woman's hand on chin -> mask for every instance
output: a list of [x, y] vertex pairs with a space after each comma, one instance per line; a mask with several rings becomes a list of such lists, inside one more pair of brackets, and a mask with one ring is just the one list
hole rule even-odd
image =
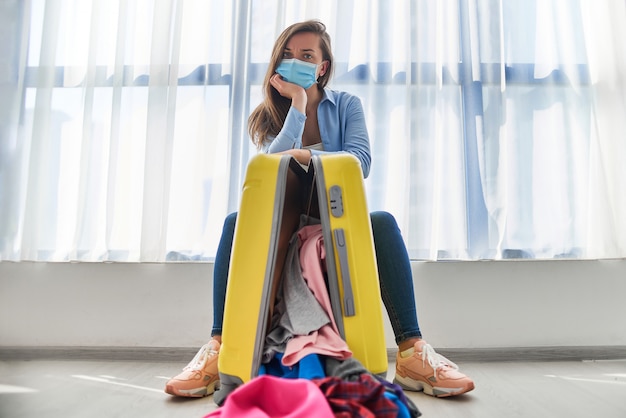
[[292, 104], [291, 105], [302, 113], [306, 115], [307, 94], [304, 88], [296, 84], [284, 81], [280, 75], [276, 73], [270, 79], [270, 83], [278, 92], [282, 96], [291, 100]]

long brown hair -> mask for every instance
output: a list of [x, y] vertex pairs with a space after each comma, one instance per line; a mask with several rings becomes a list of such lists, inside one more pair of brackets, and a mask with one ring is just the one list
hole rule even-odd
[[330, 37], [324, 24], [316, 20], [310, 20], [293, 24], [285, 29], [280, 35], [275, 42], [268, 68], [263, 85], [264, 100], [250, 115], [248, 119], [248, 132], [253, 143], [260, 149], [267, 139], [278, 134], [283, 125], [291, 103], [290, 99], [281, 96], [276, 89], [272, 87], [269, 80], [275, 74], [275, 70], [283, 58], [284, 49], [293, 35], [304, 32], [310, 32], [318, 35], [322, 54], [322, 59], [328, 61], [328, 67], [326, 72], [318, 78], [318, 88], [325, 88], [330, 78], [333, 67], [333, 60]]

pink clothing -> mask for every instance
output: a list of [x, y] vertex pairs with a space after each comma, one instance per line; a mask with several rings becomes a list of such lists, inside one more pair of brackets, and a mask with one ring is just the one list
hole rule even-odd
[[306, 379], [286, 379], [268, 375], [262, 375], [239, 387], [227, 397], [223, 406], [205, 416], [205, 418], [225, 417], [276, 418], [307, 418], [312, 417], [331, 418], [335, 416], [329, 404], [321, 390], [315, 383]]
[[287, 342], [282, 362], [286, 366], [293, 365], [308, 354], [319, 354], [343, 360], [353, 356], [346, 343], [339, 334], [333, 315], [330, 300], [324, 278], [325, 250], [321, 224], [302, 227], [298, 232], [300, 246], [299, 253], [302, 275], [310, 290], [329, 316], [331, 323], [326, 325], [306, 336], [296, 336]]

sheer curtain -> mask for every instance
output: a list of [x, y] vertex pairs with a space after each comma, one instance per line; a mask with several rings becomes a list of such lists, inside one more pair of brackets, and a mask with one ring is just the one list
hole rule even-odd
[[396, 0], [392, 1], [170, 0], [6, 0], [0, 3], [3, 36], [0, 80], [0, 260], [153, 262], [212, 259], [225, 215], [236, 208], [247, 161], [255, 152], [246, 133], [247, 114], [261, 99], [261, 84], [275, 37], [289, 24], [312, 17], [324, 21], [332, 37], [337, 70], [330, 87], [358, 94], [364, 103], [373, 149], [373, 169], [366, 183], [370, 210], [388, 210], [397, 217], [413, 259], [610, 258], [626, 256], [626, 164], [626, 84], [626, 12], [624, 3], [583, 0]]

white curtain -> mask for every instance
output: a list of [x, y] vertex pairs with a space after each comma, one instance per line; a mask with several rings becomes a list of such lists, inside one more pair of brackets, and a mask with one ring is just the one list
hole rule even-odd
[[365, 107], [373, 152], [373, 169], [366, 183], [370, 210], [389, 210], [398, 219], [412, 258], [432, 260], [526, 258], [613, 258], [626, 256], [626, 92], [626, 6], [622, 1], [562, 0], [309, 0], [1, 0], [0, 117], [0, 260], [151, 262], [212, 259], [225, 215], [236, 210], [247, 160], [256, 152], [246, 134], [247, 114], [262, 99], [260, 86], [275, 37], [289, 24], [312, 17], [324, 21], [332, 37], [337, 70], [330, 87], [359, 94]]

